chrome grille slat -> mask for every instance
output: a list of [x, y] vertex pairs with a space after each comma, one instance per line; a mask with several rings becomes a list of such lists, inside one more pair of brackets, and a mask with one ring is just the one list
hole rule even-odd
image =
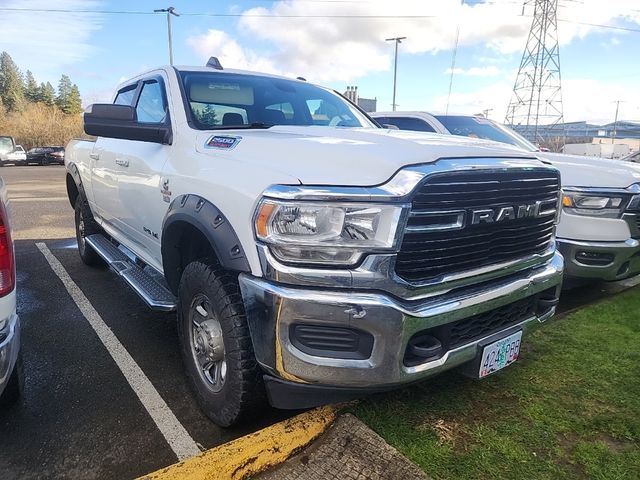
[[[457, 239], [446, 238], [429, 240], [419, 239], [411, 241], [407, 241], [407, 246], [415, 244], [420, 245], [440, 243], [444, 243], [451, 244], [457, 242], [463, 242], [469, 239], [480, 240], [480, 241], [484, 238], [499, 235], [495, 232], [488, 232], [475, 235], [460, 235], [460, 232], [457, 232]], [[522, 227], [515, 229], [505, 229], [501, 230], [500, 234], [504, 232], [507, 234], [513, 233], [520, 234], [525, 231], [538, 231], [541, 229], [553, 228], [554, 219], [550, 219], [546, 224], [535, 224], [531, 226]], [[508, 235], [501, 238], [511, 238], [512, 236]], [[466, 242], [463, 246], [470, 246]]]
[[[438, 258], [428, 258], [430, 259], [412, 260], [407, 260], [399, 261], [398, 264], [417, 265], [424, 263], [429, 263], [430, 267], [434, 268], [444, 266], [442, 265], [451, 266], [465, 264], [472, 262], [473, 259], [455, 262], [437, 263]], [[549, 238], [545, 239], [541, 239], [532, 246], [535, 248], [547, 247]], [[519, 248], [513, 248], [510, 252], [519, 252], [529, 250], [533, 247], [530, 245], [522, 246], [515, 245]], [[477, 252], [483, 254], [491, 253], [491, 250]], [[456, 257], [448, 257], [452, 259]], [[461, 255], [457, 258], [463, 257]]]
[[[496, 250], [492, 248], [484, 248], [470, 253], [454, 254], [436, 257], [431, 256], [427, 259], [414, 259], [398, 260], [399, 264], [406, 263], [431, 262], [438, 262], [436, 261], [452, 258], [460, 258], [485, 253], [490, 253]], [[523, 239], [517, 242], [511, 242], [503, 246], [511, 247], [520, 247], [531, 243], [545, 245], [552, 238], [552, 232], [548, 232], [548, 233], [533, 240]], [[424, 252], [419, 251], [417, 252], [412, 252], [412, 254], [423, 254]], [[502, 248], [503, 244], [499, 247]]]
[[396, 273], [407, 281], [418, 282], [432, 280], [437, 277], [466, 271], [537, 254], [542, 254], [548, 250], [553, 239], [555, 216], [528, 217], [500, 222], [471, 225], [468, 217], [462, 228], [452, 231], [428, 231], [429, 219], [433, 212], [466, 211], [488, 209], [498, 209], [502, 207], [515, 207], [541, 201], [557, 201], [560, 187], [559, 177], [550, 175], [548, 169], [505, 169], [498, 171], [472, 171], [441, 173], [427, 178], [416, 189], [412, 197], [412, 209], [396, 263]]

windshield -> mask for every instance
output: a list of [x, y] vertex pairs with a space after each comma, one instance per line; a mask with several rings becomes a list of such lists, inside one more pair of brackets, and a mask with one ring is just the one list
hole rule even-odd
[[187, 101], [187, 108], [190, 112], [195, 127], [202, 130], [234, 128], [266, 128], [276, 125], [353, 127], [376, 127], [359, 110], [338, 95], [322, 88], [304, 82], [264, 76], [226, 73], [181, 71], [180, 75]]
[[436, 117], [445, 127], [451, 134], [494, 141], [513, 145], [528, 151], [536, 151], [539, 149], [523, 137], [512, 130], [483, 117], [467, 116], [458, 116], [436, 115]]
[[0, 153], [8, 153], [13, 151], [14, 149], [14, 143], [12, 137], [0, 137]]

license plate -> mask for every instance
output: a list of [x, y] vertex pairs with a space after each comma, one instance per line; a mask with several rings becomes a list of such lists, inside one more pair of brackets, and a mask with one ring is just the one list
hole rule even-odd
[[479, 378], [485, 377], [503, 368], [517, 360], [521, 343], [522, 331], [520, 331], [484, 347], [480, 363]]

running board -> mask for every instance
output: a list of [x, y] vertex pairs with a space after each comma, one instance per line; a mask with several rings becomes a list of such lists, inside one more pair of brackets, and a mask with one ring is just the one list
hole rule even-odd
[[165, 286], [161, 284], [137, 265], [115, 245], [102, 234], [93, 234], [85, 238], [86, 242], [109, 266], [113, 270], [127, 282], [131, 287], [145, 302], [151, 308], [155, 310], [168, 311], [172, 311], [176, 309], [176, 297]]

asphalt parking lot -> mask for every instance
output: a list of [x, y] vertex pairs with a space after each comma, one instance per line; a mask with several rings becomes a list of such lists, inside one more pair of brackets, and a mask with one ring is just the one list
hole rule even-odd
[[18, 273], [18, 309], [23, 328], [22, 344], [26, 376], [25, 394], [22, 403], [9, 409], [0, 410], [0, 476], [3, 480], [46, 478], [64, 479], [134, 478], [176, 462], [177, 457], [97, 335], [39, 249], [37, 243], [45, 244], [147, 377], [195, 444], [201, 449], [207, 449], [243, 435], [286, 417], [292, 413], [266, 410], [261, 422], [232, 429], [219, 429], [201, 413], [192, 396], [182, 372], [174, 315], [150, 311], [135, 294], [107, 269], [93, 269], [82, 264], [77, 254], [73, 225], [73, 212], [66, 197], [63, 167], [7, 167], [0, 171], [8, 185], [13, 211], [13, 225]]
[[[210, 448], [290, 416], [291, 412], [266, 411], [260, 422], [233, 429], [219, 429], [199, 411], [183, 376], [174, 315], [151, 312], [123, 282], [105, 268], [95, 269], [84, 266], [78, 256], [75, 243], [72, 210], [66, 197], [63, 167], [13, 167], [0, 170], [8, 186], [13, 210], [13, 225], [18, 272], [18, 308], [23, 327], [23, 349], [26, 377], [25, 395], [20, 405], [0, 411], [0, 479], [58, 478], [63, 479], [133, 478], [177, 462], [177, 455], [112, 356], [43, 253], [43, 249], [50, 251], [61, 266], [142, 371], [193, 443], [200, 449]], [[628, 283], [578, 289], [562, 296], [561, 311], [570, 310], [624, 288]]]

